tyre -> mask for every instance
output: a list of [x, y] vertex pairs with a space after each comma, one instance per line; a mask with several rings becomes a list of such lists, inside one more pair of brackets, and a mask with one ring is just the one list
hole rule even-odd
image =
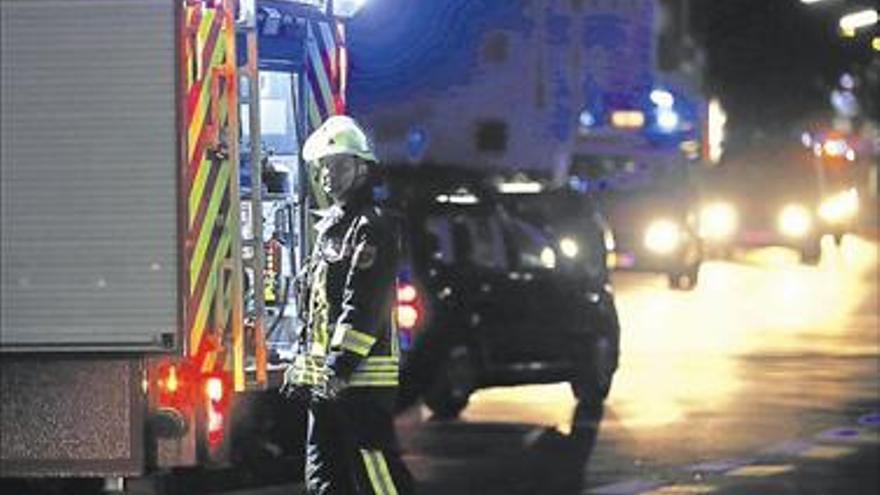
[[455, 419], [467, 405], [471, 394], [476, 386], [476, 370], [470, 353], [466, 347], [457, 347], [451, 351], [449, 356], [438, 372], [433, 382], [425, 394], [424, 401], [432, 412], [435, 419]]
[[691, 290], [695, 288], [698, 280], [698, 273], [699, 267], [695, 267], [685, 272], [669, 272], [668, 277], [669, 287], [676, 290]]
[[619, 355], [620, 327], [616, 305], [613, 298], [609, 295], [599, 303], [591, 319], [594, 330], [588, 337], [580, 342], [572, 342], [572, 348], [575, 353], [575, 360], [577, 367], [570, 383], [573, 394], [579, 401], [587, 400], [596, 403], [602, 403], [609, 393], [614, 373], [618, 367]]
[[810, 265], [815, 265], [819, 263], [821, 256], [821, 247], [818, 240], [802, 247], [800, 253], [800, 258], [802, 263]]

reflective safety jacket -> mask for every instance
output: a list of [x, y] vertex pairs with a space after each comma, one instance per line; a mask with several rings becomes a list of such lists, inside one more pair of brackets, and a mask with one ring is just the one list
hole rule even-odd
[[314, 374], [323, 363], [336, 375], [347, 380], [350, 387], [398, 387], [399, 345], [397, 331], [392, 312], [396, 295], [396, 275], [399, 251], [398, 222], [379, 206], [363, 201], [343, 208], [333, 207], [323, 213], [323, 218], [315, 225], [318, 234], [309, 268], [308, 311], [305, 358]]

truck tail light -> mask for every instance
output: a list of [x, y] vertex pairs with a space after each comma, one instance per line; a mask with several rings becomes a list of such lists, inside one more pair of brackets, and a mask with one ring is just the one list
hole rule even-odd
[[159, 408], [165, 407], [177, 409], [181, 411], [191, 409], [194, 403], [195, 394], [198, 386], [198, 377], [191, 367], [182, 362], [162, 362], [156, 368], [156, 377], [154, 381], [156, 396], [156, 403]]
[[229, 380], [227, 376], [218, 373], [205, 376], [203, 382], [204, 397], [206, 402], [207, 435], [208, 445], [212, 450], [217, 448], [221, 443], [224, 437], [230, 394]]

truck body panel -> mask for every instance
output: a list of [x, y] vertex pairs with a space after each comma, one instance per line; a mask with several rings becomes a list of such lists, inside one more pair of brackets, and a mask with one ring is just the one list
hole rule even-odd
[[178, 331], [178, 293], [177, 178], [176, 26], [173, 0], [148, 3], [76, 0], [63, 2], [29, 1], [2, 2], [2, 102], [0, 225], [2, 316], [0, 326], [0, 350], [27, 350], [79, 351], [164, 350]]

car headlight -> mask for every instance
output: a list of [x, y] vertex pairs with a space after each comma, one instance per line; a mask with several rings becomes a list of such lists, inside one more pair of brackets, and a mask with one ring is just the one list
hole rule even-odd
[[563, 237], [559, 242], [560, 252], [565, 256], [569, 258], [575, 258], [578, 254], [579, 250], [579, 246], [576, 240], [569, 237]]
[[659, 254], [666, 254], [670, 253], [676, 249], [680, 242], [681, 233], [678, 224], [669, 220], [655, 220], [650, 224], [645, 233], [644, 242], [646, 247], [650, 250]]
[[552, 269], [556, 267], [556, 256], [554, 251], [549, 247], [544, 247], [540, 253], [540, 260], [543, 266], [549, 269]]
[[738, 226], [738, 215], [736, 210], [732, 204], [725, 202], [716, 202], [708, 205], [703, 208], [700, 214], [700, 236], [706, 239], [717, 240], [723, 240], [732, 236]]
[[819, 215], [825, 220], [829, 222], [839, 222], [851, 219], [857, 214], [859, 207], [859, 199], [857, 190], [854, 187], [838, 193], [823, 200], [819, 208]]
[[809, 210], [804, 206], [797, 204], [792, 204], [784, 207], [781, 211], [778, 218], [778, 227], [783, 234], [793, 237], [802, 237], [812, 228], [812, 219]]

